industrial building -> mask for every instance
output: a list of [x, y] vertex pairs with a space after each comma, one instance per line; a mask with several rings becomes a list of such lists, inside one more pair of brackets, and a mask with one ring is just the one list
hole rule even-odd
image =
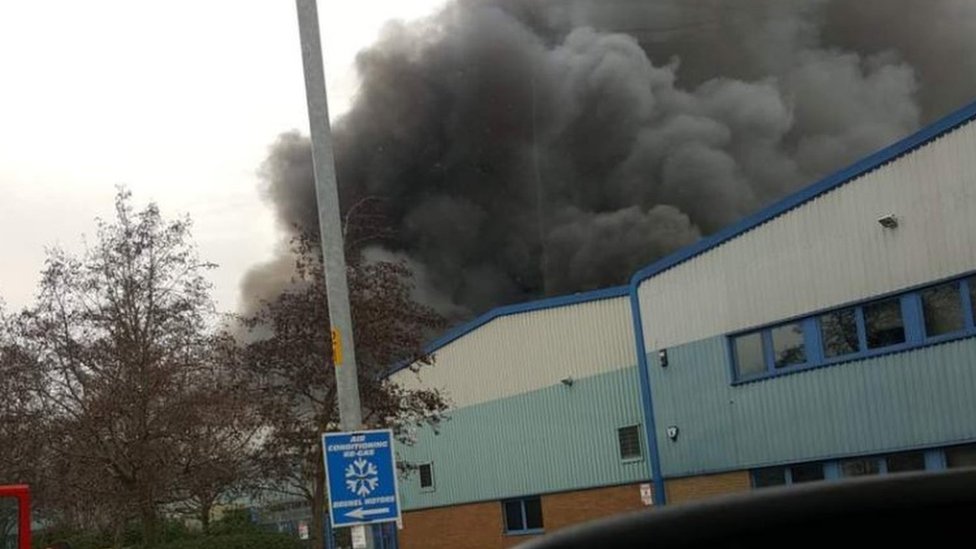
[[[436, 363], [415, 373], [406, 368], [396, 375], [403, 385], [422, 383], [445, 389], [454, 407], [436, 435], [430, 429], [419, 432], [417, 444], [399, 450], [404, 459], [420, 466], [419, 472], [401, 481], [401, 503], [405, 511], [401, 547], [430, 547], [501, 546], [524, 535], [640, 507], [639, 484], [650, 476], [640, 435], [643, 421], [628, 289], [623, 287], [577, 296], [553, 299], [499, 309], [437, 342]], [[618, 436], [627, 438], [627, 455], [620, 456]]]
[[405, 367], [392, 375], [399, 383], [442, 388], [454, 403], [449, 419], [438, 431], [420, 430], [416, 444], [399, 448], [402, 456], [420, 468], [401, 483], [404, 523], [398, 537], [401, 548], [506, 547], [571, 524], [616, 513], [776, 485], [976, 464], [976, 194], [976, 107], [975, 103], [740, 222], [636, 273], [628, 286], [499, 308], [442, 337], [431, 346], [436, 364], [416, 370]]

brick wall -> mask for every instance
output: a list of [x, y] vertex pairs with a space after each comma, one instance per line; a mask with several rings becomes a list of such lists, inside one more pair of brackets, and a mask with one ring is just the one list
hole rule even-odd
[[546, 495], [542, 496], [543, 518], [546, 531], [550, 532], [571, 525], [646, 507], [641, 503], [639, 484], [603, 488]]
[[[533, 536], [509, 536], [504, 534], [501, 505], [500, 501], [494, 501], [406, 512], [403, 516], [405, 528], [399, 532], [400, 549], [504, 548], [526, 541]], [[639, 484], [628, 485], [543, 495], [542, 502], [544, 530], [551, 532], [567, 526], [623, 512], [644, 508], [640, 498]]]
[[751, 485], [748, 471], [736, 471], [736, 472], [666, 480], [665, 487], [668, 497], [668, 504], [674, 504], [698, 500], [706, 498], [730, 493], [749, 490]]
[[[505, 543], [507, 538], [504, 534], [500, 502], [483, 502], [407, 512], [403, 514], [404, 528], [399, 531], [399, 548], [404, 549], [438, 549], [442, 548], [473, 549], [485, 547], [506, 547], [510, 545]], [[515, 537], [516, 542], [526, 538]]]

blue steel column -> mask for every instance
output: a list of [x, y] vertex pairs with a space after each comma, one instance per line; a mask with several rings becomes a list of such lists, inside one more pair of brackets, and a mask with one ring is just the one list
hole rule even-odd
[[646, 444], [648, 451], [651, 475], [654, 488], [655, 504], [663, 505], [667, 504], [664, 482], [660, 466], [660, 458], [656, 436], [656, 427], [646, 349], [644, 340], [640, 304], [637, 291], [640, 280], [635, 276], [630, 285], [630, 299], [637, 356], [637, 365], [639, 372], [641, 400], [645, 419], [644, 423]]

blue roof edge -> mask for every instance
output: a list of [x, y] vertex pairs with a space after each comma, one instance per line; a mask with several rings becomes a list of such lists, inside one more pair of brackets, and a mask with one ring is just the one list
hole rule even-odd
[[976, 102], [971, 103], [906, 137], [834, 173], [727, 227], [647, 266], [636, 272], [630, 280], [630, 285], [636, 287], [643, 281], [704, 253], [802, 205], [855, 179], [877, 169], [959, 127], [976, 118]]
[[[506, 316], [602, 300], [629, 296], [629, 286], [625, 285], [547, 298], [538, 300], [507, 305], [495, 308], [469, 321], [449, 330], [444, 334], [429, 343], [424, 347], [424, 351], [430, 354], [467, 334], [496, 319]], [[388, 370], [386, 376], [391, 375], [409, 366], [413, 362], [406, 360], [399, 363]]]

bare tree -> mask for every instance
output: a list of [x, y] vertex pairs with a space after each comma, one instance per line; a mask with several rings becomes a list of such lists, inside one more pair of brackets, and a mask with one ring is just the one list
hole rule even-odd
[[[274, 490], [306, 500], [312, 508], [313, 548], [323, 548], [324, 475], [320, 433], [338, 428], [335, 379], [329, 335], [328, 306], [318, 242], [305, 234], [293, 240], [296, 268], [292, 288], [266, 304], [253, 316], [243, 320], [257, 339], [248, 346], [247, 366], [258, 384], [263, 416], [267, 426], [261, 456], [262, 471]], [[448, 404], [437, 390], [408, 390], [391, 381], [385, 374], [399, 360], [429, 361], [422, 351], [423, 340], [444, 322], [433, 310], [411, 300], [410, 271], [401, 263], [385, 262], [369, 263], [353, 258], [348, 271], [361, 396], [367, 427], [390, 427], [403, 440], [408, 440], [411, 427], [421, 423], [438, 424]]]
[[190, 219], [165, 221], [154, 204], [135, 212], [129, 193], [121, 189], [116, 197], [114, 222], [98, 221], [97, 239], [78, 257], [57, 249], [48, 251], [37, 304], [19, 316], [19, 333], [26, 351], [43, 380], [34, 387], [54, 427], [51, 438], [58, 462], [71, 469], [67, 478], [78, 485], [64, 487], [86, 495], [86, 500], [106, 502], [116, 512], [135, 512], [141, 521], [147, 545], [157, 541], [159, 509], [178, 495], [182, 446], [180, 437], [192, 428], [209, 400], [206, 327], [212, 308], [209, 296], [210, 286], [202, 273], [212, 266], [199, 261], [190, 238]]
[[44, 439], [44, 432], [47, 428], [41, 404], [35, 396], [33, 389], [38, 383], [38, 375], [24, 349], [17, 340], [14, 319], [5, 315], [2, 301], [0, 301], [0, 396], [0, 478], [0, 484], [26, 483], [35, 484], [41, 476], [40, 469], [42, 448], [41, 443]]
[[212, 512], [218, 504], [231, 502], [235, 497], [247, 494], [257, 486], [257, 465], [258, 437], [262, 425], [247, 377], [242, 367], [242, 351], [232, 335], [222, 332], [212, 337], [209, 352], [210, 380], [209, 385], [210, 399], [194, 411], [196, 417], [180, 438], [181, 450], [180, 492], [183, 496], [176, 509], [199, 520], [204, 532], [209, 532]]

